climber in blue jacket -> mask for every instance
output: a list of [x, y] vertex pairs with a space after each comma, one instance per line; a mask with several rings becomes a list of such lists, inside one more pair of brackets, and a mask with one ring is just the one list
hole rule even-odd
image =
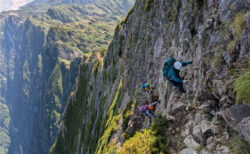
[[179, 75], [181, 67], [183, 66], [187, 66], [187, 65], [192, 63], [192, 61], [182, 61], [184, 62], [177, 61], [173, 58], [170, 58], [166, 60], [164, 66], [162, 70], [163, 72], [163, 76], [169, 81], [171, 85], [178, 87], [179, 91], [184, 93], [186, 92], [183, 87], [183, 83], [187, 83], [188, 81], [189, 80], [185, 80], [181, 79]]

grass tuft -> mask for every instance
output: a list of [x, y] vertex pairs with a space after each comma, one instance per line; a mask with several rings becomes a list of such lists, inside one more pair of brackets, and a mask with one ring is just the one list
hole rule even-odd
[[136, 132], [134, 136], [125, 141], [119, 153], [123, 154], [124, 153], [166, 153], [166, 154], [170, 153], [169, 141], [166, 134], [167, 134], [167, 122], [165, 117], [161, 116], [160, 116], [156, 118], [152, 125], [149, 129], [145, 129], [141, 132]]
[[236, 102], [240, 104], [250, 104], [250, 94], [249, 96], [250, 92], [250, 69], [248, 69], [244, 70], [244, 73], [237, 78], [234, 83], [234, 90], [236, 93]]
[[232, 23], [232, 28], [234, 35], [234, 40], [231, 40], [227, 46], [227, 50], [230, 51], [231, 51], [236, 44], [240, 41], [242, 33], [243, 33], [244, 28], [246, 24], [246, 22], [244, 18], [245, 14], [243, 13], [240, 13], [236, 14], [234, 19]]

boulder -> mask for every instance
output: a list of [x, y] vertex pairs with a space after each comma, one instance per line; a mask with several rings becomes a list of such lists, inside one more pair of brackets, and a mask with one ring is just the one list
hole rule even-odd
[[185, 149], [184, 149], [180, 152], [178, 153], [181, 154], [194, 154], [198, 153], [191, 148], [187, 148]]
[[214, 136], [212, 136], [208, 138], [206, 142], [207, 146], [208, 145], [212, 143], [214, 138], [212, 137]]
[[211, 132], [211, 126], [209, 122], [205, 120], [203, 120], [200, 125], [201, 127], [202, 134], [209, 133], [207, 132]]
[[242, 139], [243, 137], [245, 141], [246, 140], [250, 145], [250, 117], [246, 117], [248, 118], [244, 118], [236, 127], [239, 134]]
[[223, 146], [217, 145], [216, 149], [217, 153], [218, 154], [230, 154], [230, 151], [228, 147], [227, 146]]
[[203, 138], [200, 125], [198, 125], [194, 127], [193, 130], [192, 134], [201, 142], [203, 142]]
[[222, 112], [221, 114], [223, 118], [229, 126], [233, 127], [234, 129], [238, 123], [244, 118], [246, 117], [250, 117], [250, 105], [241, 105], [237, 104], [235, 105], [234, 105]]
[[195, 149], [199, 147], [200, 145], [193, 139], [192, 135], [187, 136], [184, 140], [184, 142], [187, 147]]
[[204, 154], [210, 154], [210, 152], [206, 151], [208, 150], [202, 149], [203, 150], [199, 153]]

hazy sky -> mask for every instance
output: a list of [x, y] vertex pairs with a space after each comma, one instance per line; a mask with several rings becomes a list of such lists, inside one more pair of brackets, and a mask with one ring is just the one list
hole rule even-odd
[[20, 8], [22, 6], [23, 6], [28, 3], [33, 1], [35, 0], [0, 0], [0, 12], [5, 11], [12, 10], [16, 10]]

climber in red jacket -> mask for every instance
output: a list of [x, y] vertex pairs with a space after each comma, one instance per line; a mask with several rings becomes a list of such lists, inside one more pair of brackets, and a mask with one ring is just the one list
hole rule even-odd
[[162, 101], [158, 99], [156, 100], [151, 104], [147, 105], [144, 105], [139, 108], [141, 112], [142, 113], [146, 115], [147, 117], [151, 118], [155, 118], [156, 117], [154, 113], [155, 108], [157, 104], [161, 102]]

